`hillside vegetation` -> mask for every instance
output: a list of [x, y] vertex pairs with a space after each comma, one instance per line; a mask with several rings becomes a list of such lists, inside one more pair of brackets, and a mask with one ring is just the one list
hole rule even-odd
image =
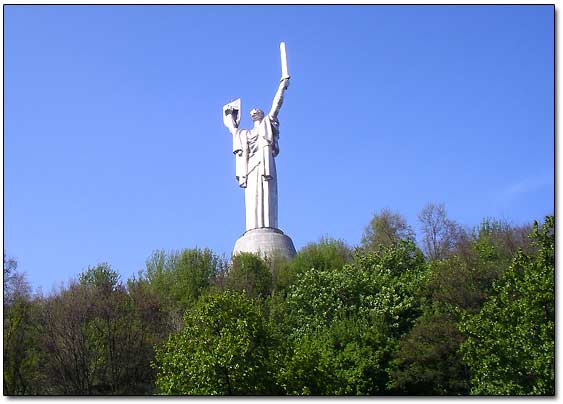
[[147, 260], [145, 269], [126, 281], [106, 262], [93, 266], [59, 289], [46, 295], [34, 293], [15, 261], [4, 254], [4, 395], [522, 395], [555, 395], [554, 367], [555, 315], [555, 218], [550, 216], [529, 226], [514, 226], [495, 219], [486, 219], [473, 229], [465, 229], [447, 217], [443, 205], [428, 204], [420, 214], [421, 238], [417, 243], [414, 232], [401, 215], [385, 209], [374, 216], [366, 228], [360, 246], [350, 247], [345, 242], [327, 237], [303, 247], [290, 262], [274, 257], [264, 260], [252, 254], [240, 254], [230, 261], [207, 249], [187, 249], [180, 251], [155, 251]]

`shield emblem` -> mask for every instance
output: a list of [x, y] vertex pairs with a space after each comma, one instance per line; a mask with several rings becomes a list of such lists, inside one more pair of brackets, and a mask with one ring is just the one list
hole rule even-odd
[[231, 115], [236, 127], [239, 126], [241, 114], [241, 99], [239, 98], [223, 106], [223, 118], [225, 126], [229, 126], [228, 121]]

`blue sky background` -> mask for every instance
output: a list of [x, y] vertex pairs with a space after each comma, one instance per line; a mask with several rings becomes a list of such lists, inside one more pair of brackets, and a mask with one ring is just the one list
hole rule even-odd
[[153, 250], [207, 247], [227, 256], [244, 229], [244, 195], [235, 181], [230, 135], [222, 123], [221, 106], [234, 98], [242, 98], [244, 128], [251, 125], [248, 113], [253, 106], [269, 109], [280, 76], [279, 41], [286, 41], [291, 82], [280, 114], [281, 128], [279, 164], [279, 227], [293, 239], [297, 249], [326, 235], [356, 244], [373, 214], [386, 207], [401, 213], [418, 232], [417, 214], [427, 202], [444, 203], [450, 217], [469, 228], [487, 217], [501, 218], [518, 225], [541, 219], [554, 210], [554, 6], [4, 6], [4, 250], [15, 258], [34, 286], [47, 291], [99, 262], [109, 262], [125, 279], [140, 270]]

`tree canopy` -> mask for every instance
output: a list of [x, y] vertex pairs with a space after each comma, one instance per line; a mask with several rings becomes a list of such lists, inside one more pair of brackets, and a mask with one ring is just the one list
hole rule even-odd
[[125, 281], [107, 262], [91, 266], [59, 289], [48, 294], [34, 293], [16, 260], [4, 254], [4, 395], [469, 395], [555, 395], [555, 217], [548, 215], [542, 223], [517, 226], [490, 217], [468, 230], [447, 217], [443, 205], [428, 204], [419, 214], [423, 230], [419, 241], [402, 216], [387, 209], [373, 216], [359, 246], [353, 246], [326, 236], [303, 247], [292, 260], [242, 253], [227, 260], [208, 249], [158, 250], [150, 255], [143, 270]]

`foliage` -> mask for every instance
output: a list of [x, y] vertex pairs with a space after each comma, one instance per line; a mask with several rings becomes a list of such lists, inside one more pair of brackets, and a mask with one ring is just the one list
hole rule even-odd
[[460, 233], [462, 237], [457, 237], [455, 246], [450, 250], [448, 258], [430, 261], [431, 272], [424, 293], [429, 304], [425, 309], [425, 314], [417, 320], [415, 327], [401, 340], [399, 352], [393, 362], [390, 389], [400, 394], [468, 394], [470, 385], [470, 379], [467, 367], [459, 351], [460, 346], [465, 339], [465, 335], [459, 331], [460, 316], [464, 313], [478, 313], [486, 299], [495, 294], [492, 285], [506, 270], [515, 245], [525, 247], [530, 244], [521, 241], [521, 234], [527, 226], [513, 227], [503, 222], [486, 219], [472, 234]]
[[149, 370], [150, 355], [140, 356], [141, 352], [150, 352], [156, 331], [151, 324], [147, 324], [138, 314], [136, 304], [131, 298], [123, 284], [119, 282], [119, 276], [108, 264], [103, 264], [90, 268], [79, 276], [79, 282], [71, 284], [68, 289], [64, 289], [58, 294], [46, 299], [42, 322], [42, 346], [45, 353], [51, 360], [44, 364], [48, 385], [47, 394], [91, 395], [96, 394], [140, 394], [152, 392], [151, 381], [143, 380], [142, 376], [150, 375]]
[[411, 310], [416, 311], [415, 294], [421, 276], [424, 272], [424, 260], [412, 241], [402, 241], [394, 247], [382, 247], [376, 252], [356, 255], [353, 263], [342, 267], [322, 270], [312, 269], [300, 276], [288, 295], [287, 306], [294, 312], [296, 330], [313, 329], [324, 326], [339, 315], [346, 315], [358, 312], [367, 312], [375, 310], [384, 315], [386, 320], [392, 321], [392, 327], [400, 331], [411, 316], [405, 314]]
[[472, 312], [478, 312], [485, 299], [492, 293], [492, 282], [499, 277], [503, 270], [496, 260], [482, 260], [478, 258], [473, 265], [469, 265], [462, 260], [456, 257], [452, 257], [445, 260], [431, 263], [431, 272], [425, 293], [427, 293], [430, 301], [440, 304], [445, 311], [450, 313], [454, 310], [460, 310]]
[[47, 296], [33, 295], [24, 273], [19, 271], [15, 260], [4, 255], [4, 395], [33, 395], [225, 394], [356, 395], [554, 394], [554, 244], [555, 240], [554, 217], [547, 217], [543, 226], [517, 226], [489, 218], [469, 232], [447, 218], [443, 205], [427, 205], [421, 214], [424, 227], [423, 253], [414, 243], [414, 233], [401, 216], [386, 209], [372, 219], [364, 234], [361, 247], [353, 250], [342, 241], [325, 237], [302, 248], [292, 260], [241, 253], [228, 262], [209, 250], [155, 251], [139, 275], [124, 281], [107, 263], [90, 267], [72, 282]]
[[393, 247], [380, 246], [379, 251], [365, 255], [357, 253], [353, 263], [338, 269], [310, 270], [300, 275], [288, 294], [287, 300], [288, 320], [292, 327], [290, 357], [286, 360], [287, 366], [281, 376], [282, 383], [290, 394], [383, 394], [388, 380], [386, 368], [393, 352], [396, 348], [398, 338], [409, 330], [419, 313], [421, 301], [417, 292], [425, 278], [426, 269], [423, 257], [412, 241], [401, 241]]
[[268, 265], [272, 274], [273, 286], [274, 293], [280, 293], [285, 296], [291, 286], [296, 280], [299, 275], [313, 268], [322, 270], [327, 269], [338, 269], [351, 262], [353, 255], [352, 251], [342, 240], [338, 240], [328, 237], [322, 237], [318, 242], [310, 243], [305, 246], [290, 260], [285, 260], [275, 257], [267, 259]]
[[555, 239], [554, 216], [548, 216], [541, 227], [535, 222], [531, 237], [538, 250], [534, 255], [528, 255], [520, 251], [515, 256], [510, 267], [494, 285], [495, 295], [491, 296], [478, 314], [467, 316], [462, 324], [461, 330], [467, 335], [467, 340], [462, 347], [464, 358], [471, 371], [472, 377], [472, 393], [502, 395], [554, 394], [554, 367], [555, 309], [554, 295], [555, 279]]
[[193, 248], [167, 253], [161, 250], [156, 251], [147, 259], [145, 270], [140, 274], [140, 278], [147, 281], [148, 286], [159, 298], [163, 311], [167, 313], [168, 319], [168, 327], [170, 331], [179, 331], [182, 326], [182, 316], [185, 310], [193, 306], [201, 294], [207, 289], [213, 285], [217, 275], [223, 273], [226, 265], [223, 259], [208, 249]]
[[232, 290], [245, 291], [249, 297], [265, 297], [270, 294], [272, 287], [272, 275], [267, 264], [263, 259], [256, 255], [248, 253], [240, 253], [233, 258], [231, 267], [227, 274], [225, 282], [225, 287]]
[[368, 225], [365, 229], [361, 239], [361, 247], [366, 250], [371, 251], [377, 250], [381, 245], [389, 247], [395, 244], [399, 241], [414, 241], [414, 232], [410, 226], [406, 222], [403, 216], [388, 209], [383, 209], [379, 214], [375, 214]]
[[278, 377], [287, 394], [296, 395], [353, 395], [384, 394], [387, 377], [385, 369], [395, 347], [395, 341], [391, 338], [387, 326], [380, 318], [356, 315], [346, 317], [338, 317], [327, 326], [308, 333], [294, 336], [290, 353], [284, 361], [284, 365]]
[[454, 250], [455, 254], [445, 259], [430, 261], [432, 272], [427, 288], [428, 298], [433, 302], [444, 304], [450, 308], [474, 313], [478, 312], [487, 298], [493, 294], [493, 283], [500, 278], [507, 269], [515, 252], [511, 250], [516, 244], [530, 251], [532, 247], [529, 242], [509, 243], [509, 240], [517, 240], [521, 238], [521, 233], [526, 227], [513, 227], [503, 222], [486, 219], [474, 231], [470, 238], [460, 239]]
[[509, 262], [519, 249], [528, 254], [534, 253], [536, 249], [528, 236], [533, 230], [531, 225], [513, 226], [505, 221], [489, 218], [485, 218], [474, 230], [474, 235], [475, 243], [478, 249], [483, 252], [486, 250], [497, 258]]
[[119, 285], [119, 281], [120, 277], [118, 273], [110, 267], [108, 263], [103, 263], [94, 267], [90, 267], [84, 272], [79, 275], [79, 285], [89, 288], [102, 295], [106, 295], [117, 289]]
[[25, 275], [17, 270], [17, 261], [13, 258], [7, 256], [4, 251], [3, 262], [3, 287], [4, 307], [8, 306], [20, 297], [24, 298], [28, 298], [30, 293], [30, 289], [29, 285], [25, 279]]
[[463, 335], [458, 329], [455, 318], [438, 310], [429, 310], [423, 316], [419, 317], [411, 331], [401, 339], [399, 349], [390, 370], [391, 375], [389, 386], [391, 391], [401, 394], [418, 395], [441, 395], [468, 394], [469, 381], [466, 367], [462, 362], [458, 349], [463, 339]]
[[351, 262], [353, 257], [352, 252], [348, 246], [343, 241], [330, 238], [331, 237], [322, 237], [318, 243], [310, 243], [303, 247], [291, 261], [291, 265], [294, 275], [300, 274], [312, 268], [319, 270], [333, 269], [337, 269], [342, 267], [346, 264]]
[[3, 341], [3, 390], [5, 395], [21, 395], [36, 394], [41, 385], [41, 377], [39, 369], [39, 359], [40, 353], [38, 343], [38, 338], [40, 334], [40, 330], [37, 325], [37, 312], [31, 297], [31, 288], [23, 273], [17, 272], [17, 261], [4, 255], [4, 304]]
[[204, 289], [210, 285], [217, 274], [223, 271], [224, 261], [210, 250], [194, 248], [195, 249], [187, 249], [177, 252], [166, 253], [162, 251], [155, 251], [147, 261], [144, 275], [153, 288], [169, 299], [174, 304], [178, 304], [184, 308], [191, 306], [201, 294]]
[[220, 395], [276, 394], [272, 367], [275, 362], [275, 346], [271, 331], [259, 306], [243, 292], [226, 291], [221, 294], [204, 296], [196, 305], [193, 310], [186, 311], [184, 320], [185, 326], [181, 333], [171, 335], [167, 342], [157, 349], [155, 366], [157, 370], [157, 385], [163, 394]]

